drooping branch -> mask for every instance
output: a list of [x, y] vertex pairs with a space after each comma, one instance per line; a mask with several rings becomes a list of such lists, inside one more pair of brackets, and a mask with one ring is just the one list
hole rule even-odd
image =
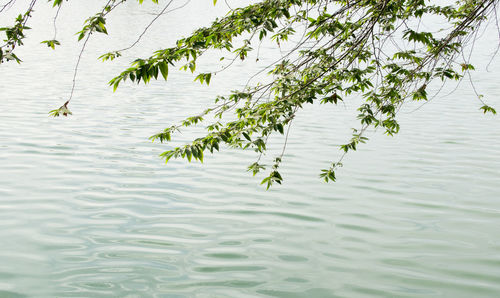
[[[464, 56], [465, 47], [472, 43], [472, 51], [480, 28], [491, 15], [496, 16], [497, 0], [459, 1], [451, 6], [428, 4], [422, 0], [391, 1], [387, 0], [264, 0], [244, 7], [232, 8], [226, 16], [213, 22], [210, 26], [198, 29], [189, 36], [178, 40], [173, 46], [156, 51], [148, 58], [136, 59], [131, 66], [110, 81], [114, 89], [127, 80], [146, 83], [161, 76], [167, 80], [171, 66], [192, 71], [195, 81], [209, 85], [213, 75], [230, 68], [240, 60], [247, 60], [255, 51], [253, 45], [258, 43], [256, 61], [260, 60], [260, 44], [267, 39], [275, 44], [280, 56], [249, 77], [246, 85], [242, 89], [214, 98], [214, 104], [206, 106], [203, 111], [180, 122], [151, 137], [161, 142], [168, 142], [176, 132], [204, 121], [208, 122], [205, 134], [182, 146], [168, 150], [160, 155], [167, 161], [178, 157], [203, 161], [204, 153], [218, 151], [223, 146], [242, 149], [254, 149], [258, 158], [248, 169], [255, 174], [270, 166], [270, 174], [261, 181], [269, 186], [283, 181], [279, 168], [284, 159], [293, 120], [306, 104], [338, 104], [353, 96], [363, 97], [363, 102], [358, 109], [359, 129], [353, 129], [351, 140], [340, 146], [340, 156], [329, 168], [321, 170], [320, 177], [327, 181], [335, 181], [337, 169], [348, 152], [356, 150], [360, 144], [367, 141], [365, 134], [371, 129], [381, 128], [389, 136], [399, 132], [400, 127], [396, 117], [402, 106], [408, 101], [429, 101], [428, 85], [437, 80], [461, 80], [473, 70], [469, 57]], [[92, 32], [106, 32], [104, 16], [123, 1], [109, 1], [108, 9], [87, 20], [86, 25], [80, 33], [80, 39], [85, 39], [75, 67], [72, 90], [68, 102], [57, 111], [66, 111], [74, 92], [79, 62]], [[198, 58], [210, 51], [229, 53], [231, 58], [223, 62], [221, 69], [203, 73], [197, 72]], [[102, 55], [101, 60], [112, 60], [121, 53], [137, 45], [149, 29], [160, 17], [189, 3], [169, 10], [173, 0], [167, 0], [165, 4], [129, 47]], [[284, 135], [284, 142], [281, 149], [269, 163], [265, 154], [275, 135]], [[422, 25], [431, 17], [440, 17], [444, 24], [430, 32]], [[484, 112], [497, 112], [478, 96]], [[268, 79], [255, 83], [255, 78], [264, 72], [268, 72]]]
[[[452, 64], [465, 45], [467, 39], [494, 10], [497, 1], [485, 0], [478, 2], [465, 2], [458, 8], [427, 5], [422, 2], [405, 2], [381, 1], [376, 4], [367, 1], [347, 2], [334, 12], [328, 14], [332, 1], [306, 1], [311, 5], [307, 10], [308, 14], [313, 8], [321, 12], [317, 19], [303, 18], [297, 12], [294, 21], [305, 23], [309, 31], [306, 39], [301, 39], [296, 48], [302, 51], [291, 61], [286, 58], [297, 53], [292, 51], [271, 65], [275, 78], [272, 82], [235, 93], [228, 98], [219, 96], [216, 101], [223, 101], [222, 106], [207, 109], [203, 116], [213, 111], [217, 117], [235, 108], [238, 120], [225, 123], [216, 122], [208, 127], [209, 134], [189, 144], [166, 152], [161, 155], [168, 160], [173, 157], [184, 157], [202, 160], [204, 150], [218, 150], [220, 142], [233, 147], [244, 148], [253, 147], [259, 154], [258, 161], [249, 167], [255, 174], [264, 167], [258, 163], [273, 131], [283, 134], [283, 127], [290, 125], [291, 116], [306, 103], [312, 103], [323, 94], [322, 103], [336, 103], [342, 100], [340, 94], [362, 93], [366, 101], [359, 109], [362, 127], [354, 132], [350, 142], [340, 147], [343, 153], [339, 160], [320, 175], [327, 180], [335, 180], [335, 171], [348, 151], [356, 150], [358, 144], [368, 140], [362, 135], [370, 127], [383, 127], [387, 134], [391, 135], [400, 131], [395, 115], [406, 100], [427, 100], [426, 86], [435, 79], [459, 79], [464, 76], [454, 70]], [[201, 53], [209, 48], [233, 50], [233, 44], [213, 43], [212, 39], [228, 32], [238, 32], [221, 40], [229, 40], [243, 32], [254, 33], [265, 28], [262, 23], [238, 24], [238, 20], [252, 18], [244, 12], [259, 11], [260, 15], [273, 11], [276, 21], [282, 17], [289, 19], [285, 14], [280, 15], [266, 6], [274, 1], [265, 1], [256, 5], [234, 13], [207, 29], [202, 29], [190, 37], [178, 42], [178, 47], [159, 51], [152, 58], [136, 61], [134, 66], [110, 82], [115, 85], [128, 77], [134, 81], [148, 81], [151, 77], [156, 78], [155, 66], [170, 63], [186, 58], [192, 64], [196, 63], [196, 53]], [[431, 33], [414, 30], [409, 26], [410, 19], [419, 19], [433, 13], [447, 18], [452, 26], [450, 31], [442, 38], [437, 38]], [[161, 141], [170, 141], [172, 133], [184, 126], [198, 124], [200, 117], [191, 118], [152, 137]], [[277, 157], [270, 175], [264, 179], [264, 183], [281, 182], [282, 177], [277, 171], [282, 155]], [[404, 45], [396, 42], [394, 37], [401, 33], [405, 42], [412, 45], [413, 50], [407, 50]], [[233, 51], [246, 57], [249, 48], [242, 47]], [[472, 66], [467, 63], [461, 63], [462, 71], [468, 74]], [[386, 43], [389, 39], [395, 46], [392, 50], [387, 50]], [[210, 76], [201, 74], [201, 82], [210, 81]], [[382, 61], [380, 55], [391, 58], [386, 64]], [[317, 40], [312, 47], [305, 46], [313, 39]], [[266, 102], [259, 103], [262, 97], [268, 98]]]
[[91, 36], [94, 32], [98, 32], [102, 33], [107, 34], [107, 30], [105, 26], [106, 22], [105, 16], [115, 9], [121, 4], [122, 4], [127, 0], [108, 0], [100, 12], [93, 16], [89, 18], [85, 21], [85, 25], [79, 33], [78, 41], [85, 39], [80, 50], [73, 72], [72, 85], [69, 97], [67, 101], [58, 109], [53, 110], [48, 113], [53, 117], [57, 117], [61, 115], [67, 116], [69, 114], [73, 114], [68, 110], [68, 105], [73, 98], [74, 93], [77, 81], [77, 76], [81, 59]]
[[[26, 26], [28, 20], [32, 15], [33, 9], [37, 1], [38, 0], [31, 0], [27, 9], [23, 14], [21, 14], [16, 18], [15, 23], [12, 27], [6, 27], [0, 28], [0, 31], [5, 31], [6, 38], [3, 45], [0, 45], [0, 64], [6, 61], [15, 61], [19, 64], [22, 60], [15, 55], [14, 50], [17, 46], [23, 45], [23, 40], [26, 36], [25, 37], [24, 31], [30, 29], [30, 28]], [[10, 1], [1, 8], [0, 12], [10, 5], [14, 4], [14, 1]]]

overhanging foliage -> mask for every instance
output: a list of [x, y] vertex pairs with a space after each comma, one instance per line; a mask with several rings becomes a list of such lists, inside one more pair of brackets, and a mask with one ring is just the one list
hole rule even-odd
[[[218, 151], [225, 145], [233, 148], [252, 149], [257, 153], [256, 161], [247, 168], [254, 174], [269, 168], [269, 173], [262, 181], [268, 188], [274, 183], [281, 183], [283, 179], [279, 171], [285, 152], [287, 142], [269, 165], [262, 164], [261, 157], [266, 151], [269, 138], [274, 134], [288, 135], [293, 120], [306, 104], [336, 104], [356, 94], [365, 100], [358, 109], [359, 128], [355, 129], [350, 140], [340, 147], [343, 156], [319, 174], [327, 182], [336, 180], [335, 171], [341, 164], [344, 155], [368, 139], [363, 134], [370, 127], [381, 128], [389, 135], [397, 134], [400, 127], [396, 119], [397, 113], [403, 103], [410, 100], [428, 100], [427, 86], [434, 80], [459, 80], [474, 68], [462, 54], [465, 46], [473, 40], [481, 25], [496, 12], [497, 0], [460, 0], [447, 5], [439, 5], [420, 0], [391, 1], [387, 0], [266, 0], [244, 7], [232, 9], [228, 15], [213, 22], [211, 26], [196, 30], [192, 35], [178, 40], [174, 46], [154, 52], [150, 57], [135, 60], [130, 67], [111, 80], [110, 84], [115, 89], [126, 80], [148, 83], [151, 79], [168, 78], [170, 67], [176, 67], [196, 73], [195, 79], [203, 84], [210, 84], [214, 72], [200, 73], [196, 72], [199, 57], [208, 51], [224, 51], [233, 55], [233, 60], [247, 60], [263, 39], [270, 39], [279, 47], [286, 43], [291, 50], [267, 68], [271, 81], [242, 89], [214, 99], [214, 105], [207, 107], [201, 114], [190, 117], [151, 137], [153, 141], [167, 142], [180, 130], [211, 118], [206, 127], [206, 134], [181, 147], [174, 148], [160, 154], [168, 162], [172, 157], [203, 161], [204, 153]], [[0, 60], [20, 60], [14, 53], [15, 46], [22, 44], [26, 22], [36, 1], [33, 0], [28, 12], [19, 16], [14, 26], [0, 29], [6, 32], [6, 42], [0, 51]], [[84, 42], [75, 70], [74, 83], [81, 55], [90, 36], [95, 32], [106, 33], [106, 16], [125, 1], [109, 0], [100, 12], [88, 19], [77, 37]], [[420, 23], [438, 19], [439, 27], [430, 32], [421, 30]], [[119, 57], [125, 49], [104, 54], [100, 58], [105, 61]], [[481, 108], [485, 112], [497, 113], [477, 95]], [[43, 42], [53, 49], [59, 42], [55, 38]], [[57, 117], [61, 108], [67, 113], [67, 103], [53, 113]], [[60, 8], [62, 0], [54, 0], [53, 5]], [[173, 1], [165, 1], [164, 13]], [[229, 113], [233, 120], [225, 120]], [[160, 13], [146, 29], [158, 18]]]

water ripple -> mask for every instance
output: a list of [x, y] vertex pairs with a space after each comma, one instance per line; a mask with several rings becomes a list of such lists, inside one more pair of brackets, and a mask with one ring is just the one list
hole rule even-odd
[[[358, 99], [348, 99], [344, 107], [308, 106], [295, 118], [282, 168], [285, 184], [267, 191], [259, 184], [261, 178], [245, 172], [248, 165], [255, 161], [255, 154], [226, 148], [217, 158], [208, 154], [203, 165], [171, 160], [166, 167], [158, 154], [200, 133], [186, 131], [170, 144], [151, 143], [146, 138], [206, 105], [213, 96], [246, 82], [246, 75], [260, 65], [240, 65], [241, 74], [218, 74], [209, 89], [193, 84], [191, 74], [173, 74], [170, 83], [152, 82], [149, 87], [125, 85], [115, 93], [100, 85], [122, 69], [136, 52], [106, 69], [84, 54], [79, 82], [73, 107], [73, 118], [49, 119], [46, 113], [61, 102], [56, 99], [68, 91], [75, 48], [66, 47], [48, 57], [37, 41], [28, 45], [22, 66], [2, 64], [2, 105], [0, 131], [0, 297], [259, 297], [497, 297], [500, 292], [500, 207], [497, 191], [500, 179], [500, 132], [497, 118], [479, 113], [467, 90], [460, 90], [460, 96], [437, 99], [417, 112], [410, 112], [415, 106], [404, 106], [400, 114], [401, 133], [391, 139], [374, 130], [367, 133], [371, 141], [346, 158], [335, 185], [322, 183], [318, 177], [319, 172], [342, 154], [335, 146], [349, 139], [349, 128], [355, 118]], [[207, 21], [216, 14], [209, 4], [197, 4], [189, 15], [173, 15], [151, 30], [162, 40], [143, 41], [146, 49], [156, 50], [158, 43], [168, 44], [175, 33], [164, 31], [186, 21]], [[60, 30], [61, 37], [72, 38], [78, 27], [72, 16], [91, 15], [90, 5], [83, 3], [68, 6], [60, 21], [70, 25]], [[135, 30], [143, 27], [142, 12], [127, 4], [109, 25]], [[97, 39], [89, 43], [89, 53], [130, 43], [128, 34], [111, 39]], [[499, 99], [497, 77], [478, 72], [486, 97]], [[270, 151], [279, 153], [284, 139], [279, 137], [269, 140]], [[36, 30], [43, 18], [33, 17], [34, 36], [52, 34]], [[51, 19], [53, 11], [40, 7], [40, 15]], [[54, 85], [38, 78], [43, 75], [53, 77]]]

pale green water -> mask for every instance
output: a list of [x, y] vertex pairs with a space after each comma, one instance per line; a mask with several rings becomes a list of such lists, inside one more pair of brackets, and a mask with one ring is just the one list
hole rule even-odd
[[[238, 65], [235, 72], [215, 76], [213, 87], [206, 89], [192, 83], [190, 74], [174, 73], [168, 83], [155, 82], [149, 87], [125, 85], [114, 95], [104, 83], [130, 61], [126, 57], [115, 64], [96, 63], [94, 59], [106, 49], [121, 48], [134, 40], [126, 33], [109, 40], [95, 36], [84, 59], [72, 108], [75, 116], [65, 119], [48, 119], [47, 112], [63, 103], [70, 89], [72, 70], [78, 48], [68, 44], [54, 53], [36, 43], [51, 36], [49, 19], [38, 18], [31, 24], [48, 25], [48, 31], [39, 30], [31, 33], [22, 65], [5, 64], [0, 70], [0, 297], [496, 297], [500, 296], [500, 118], [481, 114], [466, 83], [451, 96], [437, 98], [416, 112], [409, 113], [419, 105], [407, 106], [401, 113], [402, 132], [393, 139], [370, 132], [371, 141], [347, 159], [336, 184], [324, 184], [317, 178], [318, 172], [341, 154], [335, 146], [347, 140], [355, 111], [355, 102], [337, 107], [309, 107], [296, 121], [285, 159], [285, 184], [266, 192], [244, 169], [255, 159], [251, 152], [227, 151], [201, 165], [175, 161], [167, 166], [156, 156], [169, 146], [150, 143], [146, 137], [196, 111], [214, 95], [241, 85], [251, 71]], [[206, 3], [164, 18], [151, 32], [159, 46], [147, 39], [141, 46], [153, 50], [219, 14]], [[117, 16], [109, 32], [129, 32], [135, 36], [151, 16], [134, 10], [132, 5]], [[500, 108], [498, 63], [491, 65], [492, 72], [477, 72], [478, 87], [493, 106]], [[59, 34], [65, 38], [77, 31], [82, 18], [92, 12], [76, 0], [72, 10], [62, 11]], [[475, 59], [487, 62], [487, 45], [496, 38], [486, 36]], [[188, 132], [179, 138], [177, 145], [190, 136]], [[48, 15], [41, 6], [39, 14]], [[137, 21], [135, 15], [147, 18]]]

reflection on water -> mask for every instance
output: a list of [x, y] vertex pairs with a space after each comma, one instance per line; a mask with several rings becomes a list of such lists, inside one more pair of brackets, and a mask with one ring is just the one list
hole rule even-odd
[[[113, 39], [97, 38], [84, 58], [72, 108], [73, 118], [49, 119], [46, 112], [61, 105], [69, 90], [72, 67], [78, 48], [69, 43], [54, 53], [38, 45], [37, 36], [51, 35], [49, 25], [47, 31], [35, 31], [23, 54], [23, 65], [1, 65], [0, 149], [0, 297], [256, 297], [428, 297], [495, 297], [500, 291], [500, 241], [497, 230], [500, 223], [497, 189], [500, 179], [500, 135], [498, 117], [481, 115], [466, 84], [451, 96], [436, 99], [414, 113], [415, 105], [407, 106], [401, 113], [402, 133], [393, 138], [370, 132], [371, 141], [347, 159], [336, 184], [323, 184], [318, 177], [319, 170], [338, 157], [337, 145], [347, 139], [357, 104], [348, 102], [345, 107], [307, 107], [294, 124], [284, 166], [285, 184], [266, 192], [245, 170], [255, 157], [250, 153], [227, 150], [216, 158], [207, 157], [204, 165], [173, 161], [167, 166], [156, 156], [169, 146], [148, 142], [147, 137], [205, 105], [211, 97], [244, 83], [248, 73], [239, 71], [217, 75], [211, 88], [199, 87], [188, 73], [173, 74], [169, 83], [155, 82], [148, 87], [125, 85], [114, 94], [104, 84], [129, 61], [126, 57], [115, 65], [94, 62], [105, 46], [114, 49], [130, 43], [133, 37], [119, 35]], [[169, 43], [179, 33], [170, 29], [183, 20], [193, 26], [218, 14], [207, 7], [190, 5], [191, 17], [204, 11], [207, 19], [199, 20], [179, 13], [164, 19], [151, 32], [161, 39], [146, 39], [142, 46], [152, 50]], [[498, 107], [498, 75], [479, 71], [476, 76], [479, 89]], [[145, 14], [130, 7], [116, 16], [114, 28], [120, 33], [120, 27], [141, 28], [146, 21], [130, 17]], [[82, 16], [91, 12], [75, 4], [75, 11], [63, 15], [59, 23], [69, 23], [71, 13]], [[61, 29], [61, 36], [71, 37], [79, 22]], [[478, 62], [487, 61], [487, 50], [478, 54]], [[185, 132], [174, 145], [190, 138]], [[34, 28], [46, 21], [34, 18]]]

